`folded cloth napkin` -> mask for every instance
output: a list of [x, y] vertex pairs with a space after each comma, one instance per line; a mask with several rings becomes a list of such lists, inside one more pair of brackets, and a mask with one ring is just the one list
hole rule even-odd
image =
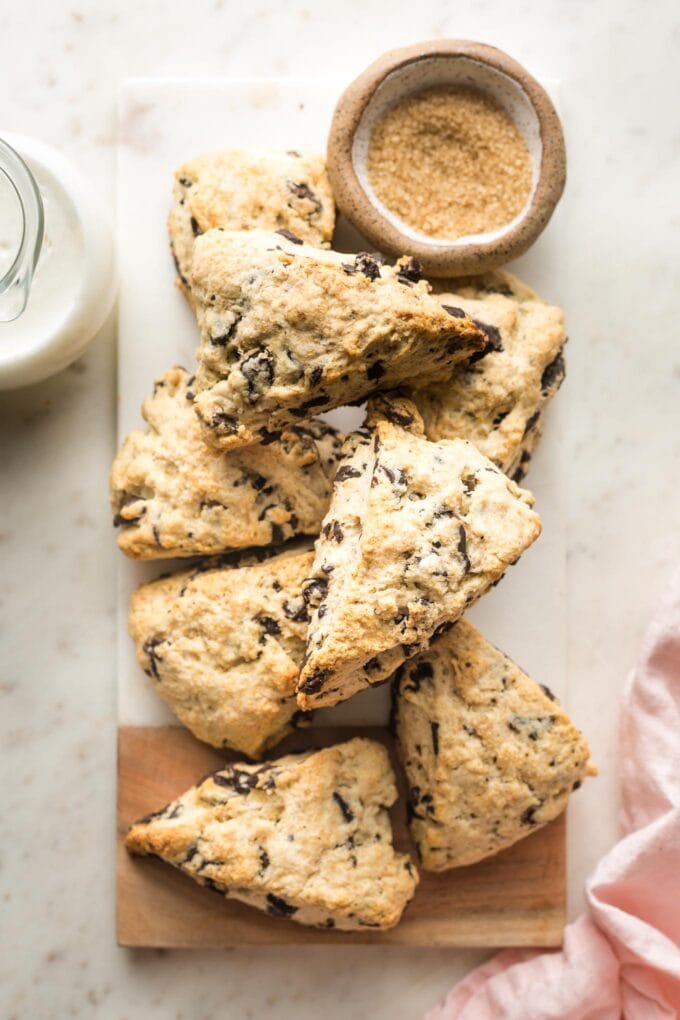
[[428, 1012], [423, 1020], [621, 1020], [671, 1020], [680, 1016], [680, 574], [678, 570], [645, 636], [642, 657], [627, 683], [621, 715], [622, 840], [600, 861], [586, 887], [588, 913], [566, 927], [562, 950], [550, 952], [506, 950], [472, 972], [451, 990], [444, 1003]]

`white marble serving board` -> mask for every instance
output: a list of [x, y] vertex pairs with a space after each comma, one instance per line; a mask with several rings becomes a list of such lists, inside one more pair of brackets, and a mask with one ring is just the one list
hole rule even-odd
[[[122, 86], [119, 109], [117, 217], [120, 269], [118, 437], [142, 425], [140, 406], [156, 376], [176, 363], [192, 368], [198, 338], [194, 316], [174, 284], [175, 272], [169, 252], [166, 227], [174, 168], [196, 154], [222, 147], [296, 148], [323, 151], [334, 105], [347, 82], [341, 80], [255, 79], [133, 79]], [[493, 641], [535, 677], [567, 700], [565, 612], [566, 568], [560, 397], [549, 411], [543, 440], [526, 482], [535, 494], [545, 530], [538, 541], [469, 615]], [[168, 569], [168, 560], [139, 565], [120, 556], [118, 593], [119, 717], [120, 724], [153, 725], [174, 721], [136, 661], [127, 630], [127, 609], [130, 593], [137, 584]], [[513, 267], [529, 283], [555, 300], [564, 209], [560, 208], [538, 243]], [[379, 724], [387, 721], [388, 693], [385, 687], [360, 694], [336, 709], [316, 713], [315, 725], [331, 717], [336, 724]], [[332, 411], [332, 420], [344, 429], [361, 421], [355, 409]], [[339, 232], [337, 245], [348, 252], [359, 242], [346, 225]]]

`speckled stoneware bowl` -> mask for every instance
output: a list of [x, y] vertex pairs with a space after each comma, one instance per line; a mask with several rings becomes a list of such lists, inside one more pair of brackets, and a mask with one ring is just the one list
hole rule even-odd
[[[406, 253], [417, 257], [431, 276], [452, 276], [479, 273], [498, 267], [525, 252], [545, 228], [562, 193], [566, 175], [565, 145], [559, 117], [546, 92], [522, 66], [498, 49], [479, 43], [460, 40], [439, 40], [387, 52], [354, 81], [341, 96], [334, 113], [328, 143], [328, 171], [340, 212], [380, 251], [396, 256]], [[532, 162], [532, 188], [525, 207], [510, 223], [496, 230], [450, 240], [429, 238], [402, 221], [381, 202], [370, 185], [367, 170], [368, 143], [374, 125], [387, 108], [408, 94], [436, 86], [470, 86], [490, 95], [513, 120], [527, 143]]]

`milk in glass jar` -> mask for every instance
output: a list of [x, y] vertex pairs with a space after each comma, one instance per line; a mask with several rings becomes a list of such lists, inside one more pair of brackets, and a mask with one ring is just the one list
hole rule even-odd
[[54, 149], [35, 139], [3, 133], [0, 137], [0, 388], [12, 388], [35, 383], [61, 370], [80, 355], [111, 311], [116, 289], [114, 250], [110, 228], [97, 197], [78, 169]]

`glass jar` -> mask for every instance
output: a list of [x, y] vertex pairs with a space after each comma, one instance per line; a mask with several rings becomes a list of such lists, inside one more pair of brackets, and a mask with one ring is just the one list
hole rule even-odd
[[0, 388], [11, 388], [37, 382], [61, 370], [78, 357], [109, 315], [116, 293], [115, 259], [111, 231], [96, 194], [77, 168], [60, 153], [41, 142], [24, 136], [4, 134], [0, 138]]

